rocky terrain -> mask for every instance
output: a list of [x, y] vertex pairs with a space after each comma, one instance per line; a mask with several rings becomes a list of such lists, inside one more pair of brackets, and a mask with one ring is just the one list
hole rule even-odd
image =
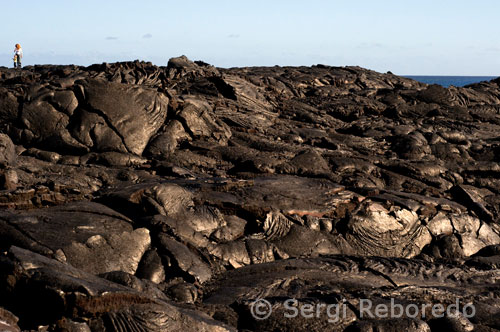
[[[171, 59], [165, 68], [139, 61], [89, 66], [35, 66], [17, 70], [0, 67], [0, 331], [422, 331], [500, 331], [500, 79], [461, 88], [422, 84], [412, 80], [355, 67], [258, 67], [222, 69], [181, 57]], [[360, 306], [367, 300], [383, 305], [395, 304], [423, 308], [420, 314], [366, 316]], [[323, 309], [332, 305], [342, 306], [342, 313], [332, 320]], [[430, 313], [431, 306], [457, 306], [439, 317]], [[458, 308], [474, 308], [473, 316]], [[292, 318], [293, 308], [305, 310]]]

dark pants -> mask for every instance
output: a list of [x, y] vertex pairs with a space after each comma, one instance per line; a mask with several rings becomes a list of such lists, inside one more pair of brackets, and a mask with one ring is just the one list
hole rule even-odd
[[21, 57], [19, 55], [15, 55], [14, 58], [14, 68], [21, 68]]

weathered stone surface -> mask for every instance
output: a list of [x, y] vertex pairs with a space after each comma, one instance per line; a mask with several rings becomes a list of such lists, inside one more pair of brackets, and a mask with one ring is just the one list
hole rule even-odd
[[141, 260], [136, 273], [137, 277], [144, 279], [150, 280], [154, 283], [158, 284], [165, 281], [165, 270], [160, 257], [156, 251], [157, 250], [148, 250], [144, 255]]
[[430, 232], [419, 221], [418, 215], [414, 212], [406, 209], [398, 209], [390, 212], [380, 204], [365, 200], [350, 220], [347, 226], [348, 230], [346, 235], [347, 241], [365, 255], [374, 255], [400, 257], [412, 257], [419, 254], [423, 247], [430, 243], [432, 239]]
[[15, 238], [5, 239], [2, 244], [2, 248], [7, 248], [11, 245], [18, 245], [55, 258], [87, 272], [96, 274], [114, 271], [122, 271], [134, 274], [143, 255], [150, 245], [150, 238], [148, 229], [141, 228], [134, 230], [129, 219], [100, 204], [83, 202], [26, 213], [4, 213], [1, 219], [2, 227], [6, 234], [17, 234]]
[[204, 101], [186, 96], [182, 110], [177, 115], [179, 119], [185, 126], [189, 134], [194, 138], [198, 138], [203, 137], [215, 139], [220, 145], [225, 145], [231, 136], [231, 132], [228, 126], [223, 122], [214, 120], [212, 115], [213, 111], [210, 105]]
[[[105, 151], [111, 149], [117, 151], [129, 152], [141, 155], [152, 135], [159, 129], [166, 117], [168, 97], [143, 87], [104, 82], [99, 80], [90, 80], [82, 83], [85, 103], [82, 107], [82, 113], [79, 121], [75, 126], [75, 134], [88, 145], [93, 146], [99, 151]], [[101, 127], [94, 127], [97, 118], [100, 119]], [[92, 131], [98, 141], [94, 141], [91, 136]], [[112, 138], [114, 142], [106, 142], [108, 137]], [[117, 144], [112, 147], [107, 143]]]
[[2, 87], [0, 89], [0, 103], [2, 106], [0, 109], [0, 117], [2, 124], [2, 129], [9, 128], [13, 122], [17, 120], [19, 108], [19, 104], [17, 98], [16, 93], [6, 88]]
[[[198, 282], [203, 283], [211, 278], [211, 272], [210, 267], [184, 245], [176, 241], [172, 238], [161, 233], [159, 236], [159, 249], [164, 252], [170, 259], [171, 264], [166, 268], [174, 274], [182, 272], [186, 274]], [[176, 269], [180, 269], [180, 271], [175, 271]]]
[[[388, 73], [383, 74], [357, 67], [283, 67], [219, 68], [183, 57], [172, 58], [165, 68], [138, 61], [88, 66], [36, 66], [18, 70], [0, 69], [0, 306], [20, 319], [16, 322], [0, 318], [7, 328], [89, 331], [225, 330], [258, 331], [369, 331], [500, 330], [498, 294], [500, 229], [500, 161], [499, 79], [462, 88], [430, 86]], [[472, 303], [478, 308], [475, 316], [362, 318], [357, 308], [363, 299], [371, 299], [376, 304], [431, 304]], [[334, 323], [323, 317], [285, 319], [285, 299], [297, 299], [297, 305], [329, 305], [347, 303], [345, 315]], [[270, 302], [274, 311], [268, 319], [255, 319], [251, 313], [253, 300], [261, 298]]]
[[147, 148], [147, 154], [158, 157], [162, 158], [166, 158], [176, 150], [179, 144], [183, 141], [190, 139], [190, 136], [186, 133], [184, 128], [182, 124], [177, 120], [171, 120], [165, 127], [163, 132], [159, 133], [159, 135], [153, 139], [150, 143]]
[[152, 183], [143, 183], [132, 185], [127, 185], [120, 187], [114, 189], [104, 195], [102, 201], [107, 204], [124, 213], [142, 215], [145, 213], [152, 214], [159, 214], [167, 216], [176, 216], [185, 212], [186, 210], [194, 205], [192, 192], [178, 185], [171, 183], [159, 184], [154, 182]]
[[8, 135], [2, 134], [0, 132], [0, 168], [4, 168], [8, 166], [14, 165], [16, 161], [16, 156], [17, 158], [15, 147], [12, 141]]
[[[391, 331], [409, 330], [414, 331], [429, 331], [428, 323], [432, 322], [433, 316], [419, 314], [417, 320], [403, 312], [399, 319], [377, 319], [373, 308], [380, 304], [389, 306], [391, 302], [406, 306], [410, 304], [422, 308], [422, 303], [442, 304], [446, 308], [458, 299], [460, 304], [473, 303], [482, 312], [487, 309], [479, 308], [482, 298], [475, 294], [485, 287], [484, 282], [490, 283], [499, 278], [498, 271], [478, 271], [474, 269], [429, 264], [420, 261], [400, 259], [396, 260], [373, 257], [328, 256], [330, 257], [283, 260], [270, 263], [252, 265], [229, 271], [213, 281], [210, 287], [211, 291], [205, 298], [205, 303], [234, 306], [245, 317], [246, 327], [252, 330], [271, 330], [273, 326], [284, 326], [299, 331], [307, 331], [313, 326], [317, 328], [331, 328], [342, 331], [363, 331], [378, 328]], [[261, 320], [251, 315], [252, 305], [259, 300], [266, 300], [272, 307], [272, 312], [267, 319]], [[308, 319], [300, 314], [293, 316], [292, 306], [298, 309], [306, 305], [312, 305], [312, 315]], [[494, 324], [495, 318], [491, 317], [487, 321], [475, 322], [476, 326]], [[325, 306], [339, 304], [339, 311], [332, 309], [328, 317]], [[366, 310], [367, 305], [360, 302], [371, 300], [373, 312]], [[494, 300], [488, 303], [493, 308], [497, 308], [498, 300]], [[445, 317], [452, 320], [457, 319], [450, 310], [451, 315]], [[360, 308], [365, 308], [364, 317], [360, 317]], [[295, 303], [286, 305], [285, 300], [291, 300]], [[316, 316], [317, 308], [322, 312]], [[406, 286], [411, 278], [411, 286]], [[462, 289], [463, 285], [468, 285], [466, 289]]]
[[73, 243], [62, 250], [67, 261], [72, 265], [94, 273], [100, 273], [118, 270], [134, 274], [141, 259], [144, 253], [150, 244], [149, 231], [143, 227], [132, 232], [126, 232], [119, 234], [113, 234], [106, 238], [98, 234], [93, 236], [89, 237], [85, 243]]
[[[0, 283], [4, 288], [2, 302], [10, 301], [11, 305], [21, 312], [22, 329], [33, 329], [40, 325], [47, 325], [51, 323], [51, 319], [60, 317], [65, 313], [72, 313], [70, 318], [84, 318], [92, 331], [103, 331], [119, 329], [125, 331], [145, 330], [150, 331], [178, 330], [193, 331], [235, 331], [235, 329], [224, 325], [213, 320], [208, 316], [190, 309], [180, 307], [166, 300], [155, 299], [133, 289], [98, 277], [55, 260], [44, 257], [27, 250], [12, 247], [7, 255], [3, 254], [0, 263], [2, 267], [1, 272], [2, 279]], [[9, 278], [13, 286], [6, 289], [6, 278]], [[40, 283], [47, 286], [46, 290], [38, 288]]]
[[17, 323], [20, 319], [7, 310], [3, 308], [0, 307], [0, 329], [1, 331], [10, 332], [19, 332], [21, 331]]

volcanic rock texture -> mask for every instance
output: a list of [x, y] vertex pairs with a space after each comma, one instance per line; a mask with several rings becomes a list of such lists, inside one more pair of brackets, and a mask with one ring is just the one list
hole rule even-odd
[[[320, 331], [500, 331], [500, 83], [498, 79], [461, 88], [423, 84], [388, 73], [382, 74], [357, 67], [261, 67], [222, 69], [181, 57], [171, 59], [165, 68], [139, 61], [89, 66], [37, 66], [16, 70], [0, 68], [0, 330], [8, 331]], [[364, 300], [379, 304], [475, 306], [474, 316], [457, 310], [438, 317], [428, 314], [368, 318], [359, 309]], [[324, 312], [292, 317], [285, 301], [292, 300], [294, 308], [345, 305], [344, 313], [332, 321]], [[264, 301], [273, 309], [265, 319], [255, 315], [255, 301]]]

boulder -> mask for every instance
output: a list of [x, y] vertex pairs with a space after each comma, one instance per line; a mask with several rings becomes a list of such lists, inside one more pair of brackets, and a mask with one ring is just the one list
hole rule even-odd
[[11, 166], [15, 166], [17, 156], [15, 148], [15, 146], [9, 136], [5, 134], [0, 133], [0, 168], [5, 168]]
[[167, 114], [168, 97], [150, 88], [105, 82], [98, 80], [88, 80], [80, 82], [84, 96], [84, 102], [81, 106], [81, 112], [78, 112], [77, 119], [74, 124], [72, 132], [73, 136], [96, 151], [106, 151], [129, 152], [140, 156], [148, 144], [150, 138], [154, 135], [164, 122]]
[[143, 228], [133, 229], [131, 221], [124, 216], [100, 204], [79, 202], [56, 207], [48, 209], [34, 210], [28, 213], [19, 213], [13, 212], [5, 214], [1, 222], [4, 236], [11, 236], [3, 241], [2, 247], [7, 248], [11, 245], [17, 245], [57, 259], [89, 273], [97, 274], [114, 271], [122, 271], [134, 274], [143, 255], [149, 247], [151, 242], [148, 230]]

